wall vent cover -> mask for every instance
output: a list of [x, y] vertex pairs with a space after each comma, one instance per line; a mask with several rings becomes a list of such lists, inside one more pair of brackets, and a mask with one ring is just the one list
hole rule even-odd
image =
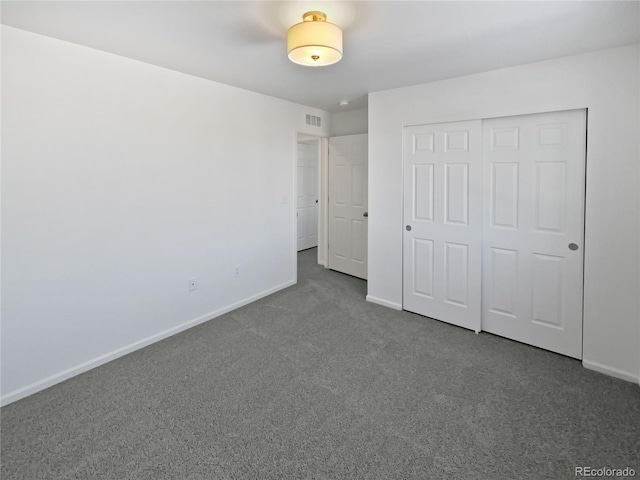
[[308, 114], [306, 116], [306, 124], [319, 127], [323, 126], [321, 124], [321, 117]]

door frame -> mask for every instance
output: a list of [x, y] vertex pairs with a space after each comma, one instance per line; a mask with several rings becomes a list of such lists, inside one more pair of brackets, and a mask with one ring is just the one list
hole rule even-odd
[[308, 134], [295, 130], [294, 135], [293, 158], [293, 196], [292, 203], [293, 239], [293, 248], [294, 282], [297, 282], [297, 220], [296, 216], [297, 212], [298, 176], [298, 143], [302, 141], [316, 140], [318, 143], [318, 173], [317, 177], [318, 185], [318, 255], [317, 262], [327, 268], [326, 261], [328, 257], [328, 137], [317, 135]]
[[[582, 246], [582, 263], [583, 265], [581, 283], [582, 281], [582, 299], [581, 297], [582, 309], [581, 324], [583, 331], [582, 341], [584, 350], [584, 313], [585, 309], [584, 301], [585, 265], [586, 251], [588, 247], [586, 243], [586, 226], [587, 206], [588, 172], [587, 168], [588, 156], [589, 130], [589, 109], [586, 105], [582, 107], [564, 108], [549, 110], [538, 110], [527, 112], [516, 113], [512, 112], [502, 115], [492, 115], [469, 118], [446, 119], [441, 121], [411, 122], [402, 125], [403, 134], [406, 127], [425, 125], [460, 122], [478, 120], [482, 121], [497, 118], [501, 118], [548, 113], [554, 113], [575, 110], [585, 110], [585, 138], [586, 136], [584, 179], [585, 185], [583, 203], [583, 219]], [[401, 310], [405, 310], [404, 305], [404, 254], [404, 243], [403, 241], [402, 252], [402, 297], [400, 307]], [[405, 187], [403, 181], [402, 190], [402, 219], [401, 228], [404, 228], [405, 222], [404, 214], [405, 210]], [[405, 170], [405, 164], [404, 137], [403, 135], [402, 146], [402, 177], [404, 180]], [[485, 208], [483, 195], [481, 200], [482, 204], [481, 209], [481, 220], [484, 221]], [[480, 320], [480, 331], [482, 331], [482, 317]], [[484, 193], [484, 181], [482, 192]], [[481, 264], [482, 270], [485, 266]], [[402, 237], [402, 230], [400, 234]]]
[[[319, 177], [321, 168], [320, 163], [320, 139], [309, 135], [299, 134], [297, 142], [297, 166], [296, 170], [297, 174], [296, 181], [295, 204], [296, 211], [299, 212], [301, 207], [299, 203], [301, 199], [298, 189], [302, 182], [303, 190], [307, 188], [307, 180], [306, 176], [308, 173], [306, 168], [303, 170], [305, 179], [300, 180], [300, 154], [301, 147], [306, 151], [308, 147], [316, 156], [316, 164], [315, 168], [316, 182], [315, 205], [317, 222], [316, 223], [316, 246], [318, 246], [319, 225], [320, 223], [319, 214], [321, 205], [319, 201], [320, 197], [320, 181]], [[313, 247], [300, 248], [300, 243], [297, 237], [296, 246], [296, 251], [302, 251]], [[307, 208], [312, 206], [307, 203], [307, 198], [308, 192], [304, 192], [304, 207]], [[297, 213], [296, 224], [297, 234], [299, 230], [300, 219]], [[303, 223], [305, 228], [310, 227], [305, 219]], [[305, 157], [305, 166], [307, 165]]]

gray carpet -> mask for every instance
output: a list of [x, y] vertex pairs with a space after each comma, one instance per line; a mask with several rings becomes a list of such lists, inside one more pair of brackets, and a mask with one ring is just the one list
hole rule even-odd
[[640, 387], [583, 369], [580, 362], [494, 336], [471, 332], [406, 312], [398, 312], [365, 302], [365, 282], [315, 265], [316, 250], [299, 253], [299, 281], [297, 285], [5, 407], [1, 412], [1, 479], [360, 479], [572, 479], [575, 466], [634, 468], [640, 477]]

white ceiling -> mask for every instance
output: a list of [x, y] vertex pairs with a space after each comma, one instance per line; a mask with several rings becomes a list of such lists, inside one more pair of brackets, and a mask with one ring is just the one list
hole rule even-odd
[[[349, 110], [366, 107], [368, 92], [427, 82], [632, 43], [640, 41], [640, 3], [609, 1], [496, 2], [482, 1], [463, 2], [453, 1], [306, 1], [302, 2], [280, 1], [3, 1], [0, 6], [3, 24], [84, 45], [171, 69], [334, 112], [344, 110], [337, 102], [350, 100]], [[303, 12], [319, 9], [344, 30], [344, 57], [338, 64], [321, 68], [302, 67], [289, 61], [286, 54], [286, 34], [288, 27], [300, 21]]]

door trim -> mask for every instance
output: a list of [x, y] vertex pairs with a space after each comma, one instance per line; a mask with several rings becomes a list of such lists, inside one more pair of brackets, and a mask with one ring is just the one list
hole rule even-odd
[[[297, 211], [296, 207], [298, 178], [297, 172], [298, 152], [298, 142], [301, 140], [318, 140], [319, 156], [317, 182], [318, 180], [318, 248], [318, 263], [325, 266], [327, 256], [328, 240], [327, 226], [328, 220], [328, 166], [328, 137], [304, 133], [294, 128], [293, 136], [294, 140], [293, 145], [292, 165], [293, 171], [293, 197], [291, 200], [291, 213], [293, 225], [293, 264], [294, 268], [293, 277], [295, 283], [297, 283], [298, 260], [297, 262], [297, 219], [296, 215]], [[284, 196], [282, 202], [287, 203]]]

